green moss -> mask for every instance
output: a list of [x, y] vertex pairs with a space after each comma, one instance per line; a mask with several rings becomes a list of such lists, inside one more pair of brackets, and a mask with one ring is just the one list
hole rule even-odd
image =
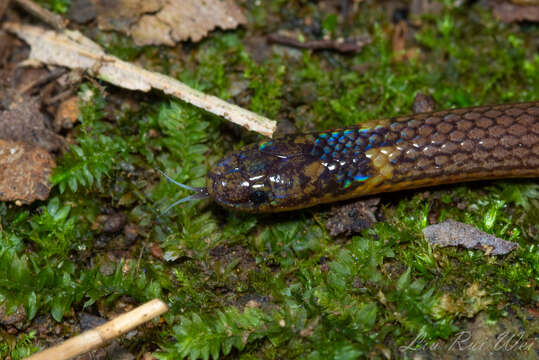
[[9, 358], [13, 360], [20, 360], [28, 357], [39, 350], [41, 349], [34, 344], [35, 336], [35, 331], [32, 331], [26, 334], [23, 333], [16, 337], [8, 334], [2, 334], [2, 338], [3, 340], [0, 344], [0, 356], [3, 358]]
[[[399, 349], [419, 338], [427, 344], [451, 339], [458, 330], [471, 327], [470, 317], [486, 311], [491, 322], [513, 316], [530, 335], [533, 324], [511, 309], [532, 307], [538, 300], [539, 261], [537, 243], [539, 216], [539, 186], [535, 180], [477, 183], [382, 196], [384, 221], [356, 236], [331, 238], [323, 226], [330, 207], [319, 207], [282, 215], [260, 216], [228, 212], [206, 200], [182, 204], [161, 217], [162, 209], [190, 193], [160, 178], [153, 169], [161, 169], [180, 182], [193, 186], [205, 186], [204, 176], [225, 152], [254, 141], [256, 137], [190, 105], [163, 98], [161, 94], [139, 95], [134, 110], [114, 105], [94, 84], [81, 87], [81, 118], [72, 135], [76, 141], [60, 159], [52, 181], [55, 185], [50, 200], [22, 208], [0, 204], [0, 300], [11, 311], [23, 304], [30, 330], [37, 315], [50, 315], [57, 321], [76, 313], [114, 306], [122, 296], [139, 302], [161, 296], [172, 308], [165, 316], [166, 322], [146, 331], [144, 350], [155, 351], [160, 358], [308, 358], [312, 359], [403, 356]], [[109, 51], [128, 60], [141, 55], [152, 70], [168, 73], [198, 89], [276, 119], [291, 117], [300, 130], [331, 128], [410, 112], [415, 94], [420, 91], [433, 95], [440, 108], [539, 99], [539, 56], [533, 53], [533, 40], [539, 36], [537, 25], [503, 25], [481, 6], [463, 7], [448, 2], [440, 15], [425, 15], [414, 37], [419, 57], [401, 63], [394, 59], [389, 22], [383, 9], [363, 1], [356, 16], [343, 23], [335, 12], [323, 13], [311, 3], [278, 1], [246, 2], [250, 23], [245, 30], [217, 33], [197, 44], [190, 44], [183, 50], [150, 47], [136, 48], [124, 38], [99, 38]], [[297, 24], [297, 15], [309, 16], [325, 33], [338, 35], [370, 32], [374, 41], [356, 56], [268, 47], [266, 56], [247, 41], [259, 33]], [[481, 252], [455, 248], [432, 248], [420, 233], [426, 225], [452, 218], [519, 244], [519, 249], [504, 257], [490, 257]], [[112, 210], [124, 212], [137, 229], [136, 243], [122, 244], [123, 234], [105, 234], [96, 219]], [[14, 348], [0, 343], [1, 355]], [[104, 238], [110, 244], [100, 248]]]
[[65, 14], [68, 10], [71, 5], [71, 1], [69, 0], [35, 0], [35, 2], [49, 9], [54, 12], [61, 14]]

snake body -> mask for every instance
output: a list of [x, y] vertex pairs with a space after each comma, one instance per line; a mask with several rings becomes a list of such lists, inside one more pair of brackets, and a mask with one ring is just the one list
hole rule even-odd
[[416, 114], [369, 122], [347, 128], [303, 134], [291, 135], [251, 145], [225, 156], [207, 175], [207, 190], [210, 197], [223, 206], [248, 212], [274, 212], [291, 210], [372, 194], [459, 182], [489, 179], [539, 177], [539, 101], [519, 104], [485, 106]]

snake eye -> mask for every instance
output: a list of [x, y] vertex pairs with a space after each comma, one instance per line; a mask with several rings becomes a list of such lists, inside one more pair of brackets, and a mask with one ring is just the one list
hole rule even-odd
[[259, 190], [252, 192], [250, 195], [250, 200], [254, 205], [258, 205], [263, 203], [267, 201], [268, 199], [267, 193], [264, 191]]

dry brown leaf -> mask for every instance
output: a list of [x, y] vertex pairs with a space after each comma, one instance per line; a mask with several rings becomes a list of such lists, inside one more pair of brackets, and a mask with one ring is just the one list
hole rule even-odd
[[159, 0], [155, 1], [137, 0], [96, 0], [99, 29], [121, 31], [132, 36], [137, 45], [156, 45], [163, 44], [172, 46], [181, 41], [190, 39], [195, 42], [200, 40], [217, 27], [224, 29], [232, 29], [241, 24], [245, 24], [247, 20], [233, 0]]
[[19, 201], [22, 203], [30, 203], [36, 200], [44, 200], [48, 198], [51, 186], [48, 179], [53, 167], [55, 167], [55, 162], [47, 151], [41, 147], [21, 142], [17, 142], [0, 140], [0, 201]]
[[44, 29], [39, 27], [7, 22], [3, 25], [4, 29], [24, 39], [31, 46], [30, 59], [46, 64], [63, 66], [74, 69], [80, 69], [122, 88], [147, 92], [153, 88], [158, 89], [173, 96], [246, 128], [266, 136], [271, 137], [276, 127], [276, 122], [218, 98], [193, 89], [175, 79], [159, 73], [149, 71], [105, 53], [99, 46], [78, 32], [65, 30], [61, 33]]
[[524, 6], [522, 5], [518, 5], [508, 2], [495, 2], [493, 10], [494, 15], [501, 19], [504, 22], [508, 23], [522, 21], [528, 21], [539, 22], [539, 6], [535, 5]]
[[518, 244], [513, 242], [507, 241], [481, 231], [470, 225], [450, 219], [439, 224], [431, 225], [424, 228], [422, 232], [429, 242], [443, 247], [448, 246], [462, 246], [469, 249], [478, 249], [482, 250], [488, 255], [503, 255], [508, 253], [517, 248]]

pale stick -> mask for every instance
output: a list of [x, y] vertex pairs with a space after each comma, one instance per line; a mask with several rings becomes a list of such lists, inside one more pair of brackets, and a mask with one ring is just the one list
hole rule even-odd
[[62, 66], [74, 69], [82, 69], [90, 74], [110, 83], [123, 88], [147, 92], [153, 88], [157, 89], [226, 119], [234, 123], [266, 136], [271, 137], [276, 127], [276, 122], [267, 118], [213, 96], [200, 92], [173, 78], [156, 72], [149, 71], [105, 53], [101, 47], [77, 31], [66, 30], [58, 32], [19, 23], [7, 22], [2, 26], [5, 30], [15, 34], [26, 41], [31, 47], [29, 59], [45, 64]]
[[87, 352], [93, 349], [97, 348], [105, 343], [126, 333], [138, 326], [168, 311], [168, 307], [164, 302], [159, 299], [154, 299], [136, 308], [109, 321], [102, 325], [87, 331], [64, 342], [35, 354], [25, 359], [28, 360], [65, 360]]

